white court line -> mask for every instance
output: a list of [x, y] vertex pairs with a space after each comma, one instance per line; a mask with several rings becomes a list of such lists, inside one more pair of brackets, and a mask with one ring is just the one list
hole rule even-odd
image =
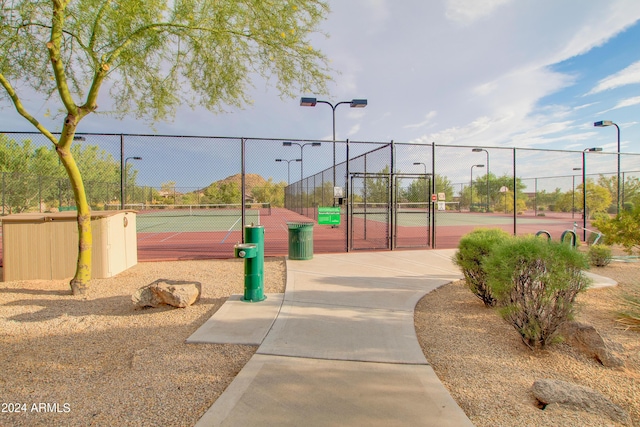
[[161, 240], [160, 242], [163, 242], [172, 238], [179, 235], [183, 234], [182, 232], [178, 232], [178, 233], [173, 234], [170, 236], [166, 237], [166, 238]]
[[228, 232], [226, 236], [220, 241], [220, 243], [224, 243], [230, 235], [232, 231], [235, 226], [242, 218], [241, 215], [232, 226], [227, 230]]

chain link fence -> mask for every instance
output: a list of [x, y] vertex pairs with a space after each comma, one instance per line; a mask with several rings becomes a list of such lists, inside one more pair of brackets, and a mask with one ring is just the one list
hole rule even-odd
[[[598, 212], [612, 214], [640, 203], [640, 154], [494, 147], [479, 144], [478, 147], [397, 142], [327, 141], [116, 134], [79, 134], [72, 150], [82, 175], [89, 204], [94, 211], [110, 209], [133, 209], [138, 211], [138, 239], [140, 260], [231, 257], [234, 244], [243, 240], [242, 226], [257, 222], [265, 226], [266, 255], [287, 254], [287, 227], [290, 222], [314, 222], [314, 252], [338, 252], [363, 249], [428, 248], [454, 248], [462, 235], [478, 227], [498, 227], [519, 235], [547, 229], [555, 238], [566, 229], [589, 228], [588, 220]], [[0, 133], [1, 215], [29, 212], [51, 212], [75, 209], [72, 189], [50, 141], [38, 133]], [[338, 209], [340, 223], [318, 224], [320, 207]], [[585, 198], [588, 214], [583, 216]]]

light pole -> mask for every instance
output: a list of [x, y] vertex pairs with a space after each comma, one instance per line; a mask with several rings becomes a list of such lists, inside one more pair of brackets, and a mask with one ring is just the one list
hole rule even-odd
[[472, 211], [473, 199], [473, 168], [476, 167], [480, 168], [484, 168], [486, 166], [483, 164], [478, 164], [476, 165], [472, 165], [471, 168], [470, 195], [470, 212]]
[[327, 101], [319, 100], [313, 97], [302, 97], [300, 102], [300, 106], [315, 107], [319, 103], [325, 104], [329, 105], [332, 109], [333, 139], [333, 186], [336, 187], [335, 165], [336, 167], [336, 146], [335, 148], [336, 138], [335, 110], [338, 106], [344, 104], [349, 104], [351, 108], [365, 108], [367, 105], [367, 99], [353, 99], [350, 101], [343, 101], [333, 104]]
[[301, 182], [304, 177], [303, 172], [303, 148], [306, 146], [310, 146], [314, 147], [319, 146], [322, 144], [320, 142], [306, 143], [302, 144], [290, 142], [285, 141], [284, 143], [283, 141], [283, 146], [289, 146], [296, 145], [300, 147], [300, 154], [301, 172], [301, 176], [300, 178]]
[[[574, 218], [575, 212], [575, 175], [572, 175], [572, 219]], [[579, 167], [575, 167], [574, 166], [573, 171], [580, 171], [583, 169]]]
[[124, 171], [123, 175], [124, 179], [123, 194], [124, 195], [122, 204], [124, 209], [124, 205], [126, 202], [126, 191], [127, 171], [127, 164], [128, 160], [132, 159], [135, 160], [142, 160], [142, 157], [136, 156], [132, 156], [134, 157], [128, 157], [125, 159], [124, 166]]
[[597, 127], [615, 126], [617, 130], [617, 204], [617, 214], [619, 214], [621, 205], [620, 206], [621, 195], [620, 191], [621, 187], [620, 180], [621, 169], [620, 162], [620, 153], [621, 149], [620, 144], [620, 130], [619, 126], [615, 123], [611, 121], [606, 120], [602, 121], [594, 122], [594, 126]]
[[287, 183], [290, 184], [290, 162], [294, 161], [296, 162], [300, 162], [303, 160], [301, 159], [289, 159], [291, 160], [283, 159], [275, 159], [276, 162], [287, 162], [288, 179]]
[[473, 147], [472, 152], [483, 152], [483, 150], [486, 154], [486, 173], [487, 181], [486, 185], [487, 189], [487, 195], [486, 209], [487, 213], [489, 210], [489, 171], [490, 173], [489, 164], [489, 153], [486, 149], [478, 148], [474, 148]]
[[582, 157], [582, 174], [583, 196], [583, 241], [586, 241], [586, 233], [587, 211], [586, 183], [586, 152], [595, 152], [602, 151], [602, 147], [595, 147], [593, 148], [588, 148], [583, 150]]

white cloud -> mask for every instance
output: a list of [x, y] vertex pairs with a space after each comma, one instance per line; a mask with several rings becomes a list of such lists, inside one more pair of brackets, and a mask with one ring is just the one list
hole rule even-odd
[[616, 109], [631, 106], [640, 104], [640, 96], [636, 96], [638, 97], [628, 98], [620, 101], [611, 109]]
[[406, 128], [419, 128], [424, 126], [432, 122], [433, 118], [437, 117], [437, 112], [432, 110], [433, 111], [431, 111], [425, 115], [425, 120], [421, 122], [414, 124], [409, 124], [402, 127]]
[[480, 19], [489, 15], [497, 8], [502, 5], [511, 1], [512, 0], [448, 0], [446, 6], [446, 17], [455, 22], [464, 25], [468, 25]]
[[640, 104], [640, 96], [636, 97], [634, 97], [621, 100], [613, 107], [602, 111], [597, 112], [598, 115], [606, 113], [610, 111], [626, 107], [628, 107]]
[[599, 81], [597, 85], [590, 91], [586, 95], [590, 95], [624, 86], [626, 85], [640, 83], [640, 61], [637, 61], [624, 69]]

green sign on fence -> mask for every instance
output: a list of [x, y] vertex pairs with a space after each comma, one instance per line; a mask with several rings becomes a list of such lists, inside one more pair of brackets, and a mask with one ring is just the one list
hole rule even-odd
[[340, 225], [340, 206], [337, 207], [318, 207], [318, 224], [335, 225]]

